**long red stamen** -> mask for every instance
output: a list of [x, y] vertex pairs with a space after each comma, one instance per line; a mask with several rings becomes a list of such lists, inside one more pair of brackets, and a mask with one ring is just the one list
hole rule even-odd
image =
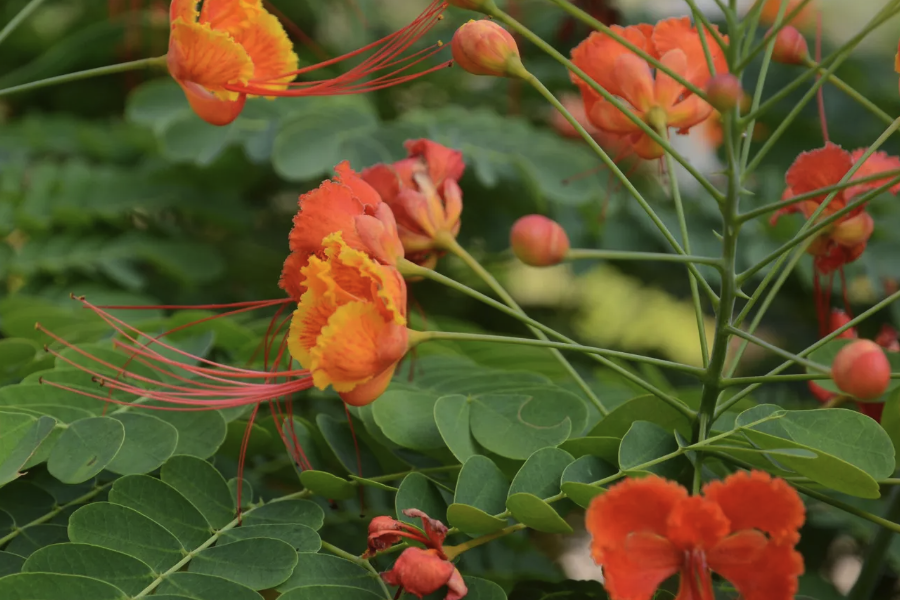
[[[824, 86], [820, 86], [817, 92], [817, 101], [820, 120], [824, 142], [827, 144], [829, 141], [829, 137], [824, 99]], [[817, 24], [815, 58], [817, 64], [821, 62], [822, 58], [822, 12], [820, 8], [817, 17]], [[817, 74], [816, 79], [819, 80], [822, 76]]]

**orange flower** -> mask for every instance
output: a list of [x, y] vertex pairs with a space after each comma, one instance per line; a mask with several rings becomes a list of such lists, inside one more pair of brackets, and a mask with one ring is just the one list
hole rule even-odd
[[429, 140], [421, 139], [405, 142], [409, 157], [390, 165], [380, 164], [362, 171], [362, 178], [378, 191], [381, 197], [391, 208], [396, 218], [399, 236], [409, 260], [418, 264], [433, 267], [441, 249], [441, 236], [455, 238], [459, 231], [462, 208], [462, 193], [457, 182], [462, 177], [465, 167], [461, 153]]
[[335, 232], [342, 232], [344, 241], [349, 247], [363, 251], [385, 264], [395, 264], [398, 259], [403, 257], [403, 248], [398, 235], [396, 223], [389, 207], [383, 203], [379, 193], [359, 177], [345, 160], [334, 168], [337, 174], [333, 180], [327, 180], [314, 190], [300, 196], [298, 213], [293, 217], [293, 227], [289, 235], [289, 245], [291, 253], [285, 261], [279, 285], [294, 299], [299, 301], [305, 289], [301, 275], [302, 268], [306, 266], [311, 255], [323, 256], [323, 239]]
[[[805, 5], [793, 19], [783, 21], [784, 24], [794, 26], [802, 29], [808, 27], [812, 24], [816, 7], [814, 1]], [[761, 22], [766, 25], [773, 25], [781, 8], [782, 0], [766, 0], [759, 17]], [[785, 18], [791, 14], [800, 3], [801, 0], [788, 0], [787, 6], [783, 15]]]
[[797, 492], [785, 482], [760, 471], [735, 473], [723, 481], [712, 482], [704, 487], [705, 497], [689, 495], [680, 485], [655, 476], [626, 480], [595, 499], [588, 510], [586, 524], [592, 536], [592, 555], [597, 563], [603, 565], [607, 591], [613, 600], [650, 600], [661, 583], [672, 575], [681, 574], [679, 600], [714, 600], [710, 572], [714, 571], [732, 583], [744, 600], [792, 600], [797, 590], [797, 577], [804, 572], [802, 556], [794, 550], [806, 512]]
[[[688, 91], [685, 87], [661, 71], [654, 72], [646, 61], [612, 38], [600, 32], [595, 32], [572, 51], [573, 62], [608, 92], [622, 99], [627, 107], [644, 122], [658, 131], [667, 131], [671, 126], [683, 134], [710, 116], [713, 107]], [[698, 87], [704, 87], [711, 77], [698, 32], [687, 17], [663, 20], [653, 27], [647, 24], [625, 27], [613, 26], [612, 30], [645, 51], [671, 70]], [[573, 74], [572, 79], [581, 90], [588, 117], [595, 126], [605, 131], [629, 137], [636, 154], [648, 160], [663, 156], [663, 149], [621, 111], [595, 91], [581, 78]], [[724, 55], [709, 33], [704, 32], [717, 74], [727, 72], [728, 68]]]
[[[448, 65], [448, 63], [411, 75], [398, 75], [438, 50], [437, 45], [423, 55], [418, 53], [404, 57], [403, 53], [437, 23], [445, 7], [443, 2], [435, 0], [411, 24], [375, 43], [340, 57], [299, 69], [299, 62], [292, 43], [278, 19], [263, 8], [263, 0], [206, 0], [198, 12], [196, 0], [173, 0], [170, 9], [170, 36], [167, 60], [170, 73], [183, 89], [194, 111], [204, 120], [215, 125], [225, 125], [232, 122], [242, 111], [247, 97], [258, 97], [326, 95], [361, 93], [396, 85]], [[332, 79], [293, 83], [296, 76], [346, 60], [371, 50], [372, 55], [347, 72]], [[367, 82], [361, 81], [373, 73], [379, 74]]]
[[407, 294], [405, 281], [395, 268], [380, 264], [365, 253], [348, 245], [338, 231], [323, 239], [324, 259], [314, 255], [309, 257], [307, 265], [300, 270], [305, 290], [293, 315], [288, 336], [288, 348], [293, 358], [311, 373], [314, 385], [320, 389], [332, 386], [349, 405], [365, 405], [375, 400], [387, 387], [398, 363], [408, 350], [408, 335], [406, 315]]
[[[785, 175], [787, 187], [781, 199], [785, 200], [838, 184], [855, 163], [866, 152], [862, 148], [849, 153], [839, 146], [829, 142], [824, 147], [800, 154]], [[864, 206], [859, 206], [841, 217], [808, 248], [808, 252], [815, 256], [815, 265], [817, 272], [828, 274], [859, 258], [865, 248], [872, 231], [873, 223]], [[857, 196], [888, 183], [891, 178], [887, 177], [846, 188], [836, 193], [820, 216], [825, 218], [844, 208]], [[883, 152], [876, 152], [869, 157], [851, 178], [857, 179], [893, 170], [900, 170], [900, 158], [890, 156]], [[803, 201], [791, 204], [777, 211], [771, 218], [771, 224], [775, 224], [782, 215], [801, 212], [808, 220], [828, 195], [823, 193]], [[900, 189], [900, 183], [890, 188], [891, 192], [896, 194]]]

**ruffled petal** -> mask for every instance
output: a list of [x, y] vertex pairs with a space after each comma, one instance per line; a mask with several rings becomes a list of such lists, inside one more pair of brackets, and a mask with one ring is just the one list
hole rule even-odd
[[382, 197], [377, 190], [367, 183], [363, 177], [352, 169], [348, 161], [343, 161], [335, 167], [336, 176], [336, 180], [350, 189], [353, 195], [362, 205], [368, 209], [376, 209], [382, 201]]
[[323, 328], [327, 325], [329, 319], [339, 307], [336, 291], [336, 286], [330, 275], [330, 264], [314, 256], [309, 259], [309, 264], [303, 267], [301, 274], [305, 289], [293, 314], [288, 335], [288, 349], [292, 357], [305, 368], [312, 363], [311, 351], [315, 346]]
[[[871, 155], [859, 168], [851, 179], [858, 179], [872, 176], [883, 172], [900, 170], [900, 158], [890, 155], [883, 151], [877, 151]], [[898, 176], [896, 173], [888, 177], [867, 182], [847, 189], [845, 193], [847, 198], [853, 198], [866, 192], [884, 185]], [[861, 159], [867, 150], [866, 148], [861, 148], [851, 152], [850, 157], [854, 164]], [[896, 195], [900, 190], [900, 183], [889, 188], [890, 192]]]
[[324, 182], [317, 188], [300, 196], [298, 213], [293, 217], [293, 228], [289, 235], [290, 250], [308, 255], [321, 251], [324, 238], [334, 232], [342, 232], [344, 242], [353, 248], [362, 249], [364, 245], [355, 231], [355, 217], [366, 213], [364, 207], [351, 188], [341, 183], [329, 180]]
[[299, 60], [293, 48], [293, 44], [277, 17], [267, 12], [260, 12], [247, 27], [234, 34], [235, 39], [248, 53], [253, 63], [254, 70], [251, 79], [253, 85], [269, 90], [284, 90], [288, 88], [288, 84], [296, 78], [295, 72], [299, 65]]
[[463, 175], [465, 168], [462, 153], [427, 139], [408, 140], [404, 145], [408, 152], [410, 158], [421, 158], [427, 166], [429, 177], [437, 189], [441, 188], [446, 180], [459, 180]]
[[170, 25], [180, 18], [187, 23], [195, 23], [198, 19], [197, 0], [172, 0], [170, 7]]
[[[826, 187], [836, 185], [850, 169], [853, 164], [850, 154], [839, 146], [830, 142], [821, 148], [801, 153], [788, 170], [785, 177], [787, 186], [791, 188], [795, 195], [801, 195]], [[836, 210], [844, 206], [843, 194], [838, 194], [829, 204], [829, 209]], [[819, 204], [823, 201], [827, 194], [811, 197], [812, 202]]]
[[758, 554], [755, 560], [743, 563], [732, 560], [724, 560], [718, 554], [708, 557], [710, 568], [732, 583], [743, 600], [793, 600], [798, 589], [798, 577], [804, 572], [803, 557], [793, 549], [794, 542], [777, 543], [770, 541]]
[[670, 513], [667, 523], [667, 538], [683, 551], [704, 550], [714, 547], [730, 532], [730, 523], [720, 507], [714, 502], [698, 496], [693, 496], [678, 503]]
[[226, 32], [232, 35], [249, 26], [263, 11], [262, 0], [204, 0], [199, 17], [201, 23], [208, 24], [214, 29]]
[[[687, 60], [686, 80], [703, 89], [710, 77], [710, 73], [700, 36], [688, 17], [664, 19], [655, 25], [651, 41], [660, 57], [675, 49], [683, 50]], [[716, 73], [728, 73], [728, 65], [726, 57], [711, 35], [704, 30], [703, 34], [706, 39], [708, 49], [712, 57]], [[726, 43], [728, 38], [722, 35]]]
[[722, 481], [714, 481], [704, 487], [704, 494], [707, 499], [718, 504], [726, 517], [730, 520], [733, 531], [755, 529], [768, 533], [774, 541], [796, 541], [798, 532], [805, 519], [805, 507], [797, 492], [787, 482], [760, 471], [734, 473]]
[[[394, 199], [401, 189], [402, 182], [396, 170], [393, 165], [381, 164], [377, 164], [362, 171], [360, 176], [369, 186], [373, 188], [383, 201], [390, 203]], [[411, 173], [409, 179], [409, 184], [412, 184]]]
[[650, 600], [660, 585], [667, 579], [678, 572], [682, 565], [682, 554], [673, 544], [663, 537], [647, 532], [637, 532], [629, 535], [624, 546], [618, 551], [606, 553], [605, 558], [602, 563], [606, 589], [612, 598], [619, 600]]
[[668, 113], [668, 124], [672, 127], [677, 127], [680, 134], [685, 134], [694, 126], [706, 120], [711, 114], [713, 110], [712, 106], [697, 96], [691, 95], [671, 108]]
[[617, 58], [614, 64], [614, 73], [620, 88], [621, 96], [641, 112], [645, 112], [655, 104], [653, 72], [647, 62], [636, 55], [631, 53], [624, 53]]
[[283, 265], [279, 285], [293, 300], [299, 301], [304, 290], [302, 270], [308, 263], [309, 255], [304, 253], [296, 252], [291, 252], [286, 259]]
[[[593, 32], [571, 52], [572, 61], [599, 85], [614, 95], [621, 95], [621, 90], [614, 72], [614, 66], [617, 58], [622, 55], [633, 53], [611, 37], [599, 32]], [[636, 46], [648, 52], [651, 47], [646, 28], [638, 26], [621, 27], [613, 25], [611, 30], [623, 37]], [[571, 74], [572, 79], [575, 84], [581, 86], [588, 84], [575, 74]]]
[[213, 30], [207, 25], [177, 20], [172, 24], [167, 61], [168, 68], [173, 78], [180, 83], [189, 82], [196, 84], [215, 94], [221, 100], [237, 101], [239, 94], [226, 90], [225, 86], [231, 84], [246, 84], [253, 75], [253, 64], [247, 52], [226, 33]]

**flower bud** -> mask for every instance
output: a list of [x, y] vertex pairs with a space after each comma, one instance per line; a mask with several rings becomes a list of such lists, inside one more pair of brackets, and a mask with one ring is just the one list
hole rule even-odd
[[741, 83], [738, 77], [729, 73], [720, 73], [715, 76], [708, 82], [706, 90], [709, 103], [717, 110], [721, 113], [723, 113], [731, 110], [740, 103], [744, 95]]
[[516, 76], [523, 70], [517, 45], [512, 35], [495, 22], [488, 20], [470, 20], [456, 31], [451, 42], [452, 55], [456, 63], [465, 70], [476, 75], [500, 76]]
[[832, 364], [832, 378], [838, 388], [844, 392], [862, 400], [872, 400], [884, 394], [890, 382], [891, 366], [882, 348], [872, 341], [863, 339], [852, 342], [839, 351]]
[[862, 212], [857, 215], [837, 224], [830, 234], [830, 238], [835, 242], [846, 247], [852, 247], [862, 244], [866, 244], [874, 229], [874, 222], [871, 216], [867, 212]]
[[556, 222], [541, 215], [529, 215], [518, 219], [511, 229], [510, 241], [514, 254], [524, 263], [531, 266], [551, 266], [559, 263], [564, 259], [570, 248], [570, 242], [564, 229]]
[[809, 55], [807, 42], [801, 33], [795, 28], [791, 26], [785, 26], [776, 36], [772, 57], [774, 61], [779, 63], [797, 65], [802, 64], [807, 60]]

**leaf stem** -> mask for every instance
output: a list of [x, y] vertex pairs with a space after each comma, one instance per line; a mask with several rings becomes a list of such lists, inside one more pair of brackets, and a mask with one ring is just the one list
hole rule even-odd
[[467, 551], [485, 544], [497, 539], [526, 528], [527, 526], [521, 523], [513, 525], [492, 533], [480, 536], [469, 541], [455, 546], [448, 546], [444, 547], [444, 551], [447, 556], [448, 560], [452, 560], [461, 554]]
[[803, 373], [799, 374], [777, 375], [746, 376], [746, 377], [726, 378], [722, 380], [722, 387], [731, 387], [755, 383], [765, 384], [804, 381], [808, 381], [825, 380], [830, 379], [830, 375], [826, 373]]
[[[721, 271], [721, 261], [717, 258], [683, 254], [654, 253], [595, 249], [571, 249], [566, 256], [566, 260], [572, 261], [577, 260], [641, 260], [661, 262], [693, 263], [711, 266]], [[900, 169], [897, 174], [900, 175]]]
[[[829, 82], [842, 92], [865, 108], [875, 116], [887, 124], [891, 123], [894, 119], [889, 114], [880, 108], [867, 98], [834, 74], [827, 75]], [[812, 60], [808, 58], [806, 66], [815, 70], [825, 76], [826, 70]]]
[[148, 58], [75, 72], [7, 88], [0, 89], [0, 96], [37, 89], [50, 86], [106, 75], [148, 68], [166, 67], [166, 56], [160, 57]]
[[781, 348], [734, 327], [729, 326], [728, 330], [734, 335], [742, 338], [781, 357], [810, 369], [811, 369], [830, 376], [830, 368], [791, 353]]
[[392, 600], [393, 596], [386, 584], [378, 572], [371, 564], [369, 560], [363, 559], [345, 551], [323, 540], [321, 542], [322, 549], [334, 555], [354, 563], [366, 569], [379, 583], [384, 593], [387, 600]]
[[23, 22], [35, 11], [41, 6], [45, 0], [30, 0], [30, 2], [21, 9], [0, 32], [0, 44]]

